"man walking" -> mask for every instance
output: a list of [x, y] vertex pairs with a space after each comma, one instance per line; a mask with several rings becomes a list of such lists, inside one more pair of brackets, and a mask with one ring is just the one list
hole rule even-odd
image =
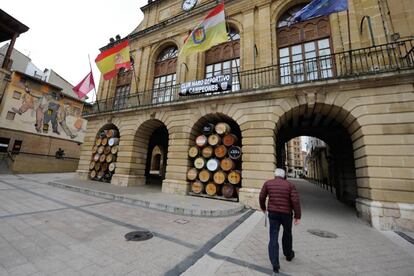
[[[283, 225], [283, 232], [282, 243], [283, 253], [287, 261], [291, 261], [295, 255], [292, 249], [292, 209], [294, 212], [294, 224], [297, 225], [300, 223], [301, 213], [299, 195], [294, 185], [285, 179], [285, 171], [279, 168], [275, 170], [275, 178], [265, 182], [261, 190], [259, 200], [260, 206], [263, 212], [268, 211], [270, 226], [269, 231], [270, 239], [268, 247], [269, 257], [275, 273], [278, 273], [280, 268], [279, 259], [279, 249], [278, 238], [280, 225]], [[269, 197], [267, 209], [265, 204], [267, 196]]]

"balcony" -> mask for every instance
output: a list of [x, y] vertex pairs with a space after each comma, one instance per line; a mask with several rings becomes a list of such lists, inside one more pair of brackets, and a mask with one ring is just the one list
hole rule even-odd
[[237, 74], [233, 74], [233, 84], [237, 84], [232, 91], [227, 91], [185, 96], [179, 96], [180, 84], [131, 94], [120, 101], [118, 98], [110, 98], [98, 101], [93, 104], [92, 109], [84, 113], [84, 115], [90, 115], [114, 111], [129, 110], [141, 107], [161, 106], [173, 102], [183, 102], [189, 99], [199, 99], [222, 94], [239, 94], [247, 91], [260, 90], [266, 88], [279, 87], [301, 83], [309, 83], [323, 80], [338, 79], [383, 73], [409, 69], [414, 69], [414, 40], [407, 40], [397, 42], [342, 52], [310, 59], [306, 59], [298, 61], [249, 70], [241, 71]]

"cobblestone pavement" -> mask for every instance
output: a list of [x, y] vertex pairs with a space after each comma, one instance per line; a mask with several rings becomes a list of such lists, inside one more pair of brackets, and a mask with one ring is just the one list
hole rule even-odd
[[[290, 263], [286, 261], [281, 252], [281, 274], [295, 275], [414, 275], [414, 246], [401, 238], [399, 242], [404, 243], [404, 248], [386, 237], [385, 233], [372, 228], [356, 217], [355, 210], [342, 204], [335, 199], [334, 195], [304, 180], [295, 180], [295, 184], [300, 193], [302, 208], [302, 220], [300, 226], [294, 226], [293, 232], [294, 248], [296, 255], [295, 259]], [[236, 246], [233, 251], [216, 271], [214, 275], [262, 275], [271, 274], [271, 266], [267, 256], [268, 230], [264, 225], [264, 217], [261, 218], [249, 235]], [[327, 231], [336, 234], [338, 238], [322, 238], [308, 233], [309, 229], [317, 229]], [[393, 234], [392, 239], [397, 237]]]
[[[252, 212], [226, 217], [216, 218], [186, 217], [103, 199], [48, 186], [44, 184], [52, 178], [60, 178], [57, 174], [35, 176], [1, 175], [0, 180], [0, 275], [165, 275], [176, 275], [222, 239], [226, 233], [237, 227]], [[147, 229], [153, 232], [155, 238], [140, 242], [125, 241], [124, 235], [129, 231]]]

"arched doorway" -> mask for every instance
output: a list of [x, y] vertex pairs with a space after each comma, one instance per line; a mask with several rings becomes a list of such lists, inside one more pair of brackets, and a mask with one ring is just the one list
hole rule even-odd
[[167, 128], [163, 125], [154, 130], [149, 140], [148, 145], [147, 161], [145, 170], [146, 184], [161, 185], [165, 177], [167, 159], [168, 145], [168, 132]]
[[[337, 119], [340, 113], [346, 114], [345, 110], [334, 108], [327, 109], [327, 106], [318, 105], [316, 106], [307, 106], [301, 106], [284, 114], [278, 123], [278, 127], [276, 131], [276, 149], [277, 167], [288, 169], [286, 165], [287, 164], [286, 143], [293, 138], [301, 136], [310, 136], [316, 138], [310, 141], [320, 141], [318, 142], [309, 142], [312, 149], [312, 155], [308, 156], [307, 165], [312, 167], [308, 169], [308, 177], [319, 184], [325, 186], [331, 185], [339, 200], [350, 205], [354, 205], [357, 197], [357, 180], [355, 166], [353, 143], [351, 138], [352, 134], [350, 125], [345, 125]], [[359, 128], [352, 126], [353, 131]], [[322, 114], [321, 110], [329, 110]], [[350, 119], [355, 125], [356, 121]]]
[[92, 180], [107, 182], [110, 182], [114, 173], [116, 169], [116, 161], [118, 153], [118, 146], [120, 139], [119, 129], [113, 124], [106, 124], [98, 131], [96, 136], [94, 145], [92, 149], [92, 154], [91, 159], [89, 165], [89, 178]]
[[132, 174], [137, 177], [137, 184], [140, 185], [152, 184], [155, 186], [161, 186], [162, 182], [165, 178], [166, 167], [167, 163], [169, 133], [164, 123], [156, 119], [150, 119], [141, 124], [137, 130], [134, 138], [132, 158]]
[[242, 148], [241, 131], [239, 125], [231, 118], [224, 114], [217, 113], [205, 115], [196, 122], [192, 128], [190, 138], [190, 147], [188, 153], [188, 166], [187, 179], [190, 184], [190, 195], [199, 196], [232, 201], [238, 201], [239, 190], [242, 186], [242, 164], [241, 160]]

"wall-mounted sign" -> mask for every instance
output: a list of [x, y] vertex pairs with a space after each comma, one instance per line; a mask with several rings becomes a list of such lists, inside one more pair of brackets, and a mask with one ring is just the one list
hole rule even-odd
[[213, 93], [215, 92], [231, 90], [232, 82], [232, 75], [219, 75], [221, 76], [216, 76], [202, 80], [197, 80], [188, 82], [181, 84], [180, 91], [180, 96], [186, 96], [205, 93]]

